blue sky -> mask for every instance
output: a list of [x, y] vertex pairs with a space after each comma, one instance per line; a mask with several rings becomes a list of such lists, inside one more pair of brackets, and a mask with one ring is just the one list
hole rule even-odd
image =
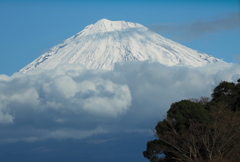
[[[44, 161], [71, 162], [79, 161], [84, 162], [94, 161], [115, 162], [129, 161], [134, 162], [147, 162], [141, 154], [146, 148], [146, 142], [155, 138], [153, 130], [157, 122], [162, 119], [172, 103], [183, 99], [196, 98], [203, 96], [210, 97], [213, 88], [224, 80], [234, 82], [240, 77], [240, 66], [238, 62], [240, 52], [240, 2], [228, 0], [193, 1], [141, 0], [104, 1], [98, 0], [82, 1], [16, 0], [0, 0], [0, 7], [0, 131], [0, 161], [9, 162], [13, 161], [24, 162], [40, 162]], [[140, 62], [131, 62], [116, 66], [113, 71], [105, 71], [89, 70], [79, 66], [63, 65], [49, 71], [38, 70], [34, 73], [20, 74], [15, 72], [22, 68], [52, 47], [80, 31], [88, 25], [104, 18], [111, 20], [122, 20], [140, 23], [163, 36], [186, 46], [232, 63], [227, 65], [215, 64], [195, 68], [183, 67], [168, 67], [160, 64], [146, 61]], [[84, 104], [88, 104], [87, 110]]]
[[[17, 71], [32, 61], [52, 47], [80, 31], [86, 26], [94, 23], [103, 18], [111, 20], [122, 20], [139, 23], [145, 26], [150, 27], [163, 36], [178, 42], [189, 47], [224, 60], [228, 62], [235, 62], [234, 56], [239, 54], [240, 48], [238, 44], [240, 41], [240, 31], [239, 24], [240, 19], [238, 15], [240, 9], [238, 1], [174, 1], [143, 1], [88, 1], [29, 1], [0, 1], [0, 20], [1, 24], [0, 29], [0, 41], [1, 45], [0, 52], [0, 74], [5, 74], [10, 75]], [[223, 20], [230, 18], [229, 14], [235, 14], [233, 20], [228, 21], [234, 25], [228, 28]], [[158, 25], [171, 25], [171, 27], [167, 26], [168, 30], [158, 28]], [[200, 23], [199, 28], [195, 28], [195, 23]], [[219, 20], [224, 22], [222, 23], [214, 23]], [[188, 26], [192, 26], [194, 29], [190, 30]], [[205, 32], [201, 29], [208, 28]]]

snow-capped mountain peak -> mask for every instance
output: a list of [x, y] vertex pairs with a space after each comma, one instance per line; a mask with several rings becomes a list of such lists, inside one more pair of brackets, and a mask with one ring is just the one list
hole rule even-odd
[[114, 63], [118, 62], [133, 61], [141, 61], [149, 59], [156, 61], [169, 66], [180, 65], [201, 66], [208, 63], [223, 62], [223, 61], [206, 54], [196, 51], [165, 38], [149, 30], [141, 24], [123, 21], [111, 21], [106, 19], [102, 19], [86, 27], [80, 32], [73, 36], [67, 39], [62, 43], [51, 48], [50, 50], [39, 57], [27, 66], [20, 70], [20, 72], [25, 73], [30, 70], [36, 68], [51, 69], [60, 64], [82, 64], [88, 68], [95, 69], [99, 68], [109, 70], [113, 69]]
[[123, 21], [111, 21], [106, 19], [102, 19], [93, 24], [92, 24], [86, 27], [84, 31], [89, 33], [86, 34], [95, 34], [99, 33], [108, 32], [119, 31], [128, 29], [133, 28], [141, 28], [145, 27], [139, 24], [135, 23], [134, 23]]

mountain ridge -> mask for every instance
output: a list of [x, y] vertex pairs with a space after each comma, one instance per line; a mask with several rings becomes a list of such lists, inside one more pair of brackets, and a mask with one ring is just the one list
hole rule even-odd
[[142, 25], [141, 24], [123, 21], [111, 21], [106, 19], [102, 19], [93, 24], [87, 26], [81, 31], [57, 45], [53, 47], [48, 51], [20, 70], [20, 72], [25, 73], [30, 70], [37, 68], [41, 68], [47, 70], [55, 68], [58, 64], [83, 64], [86, 68], [112, 70], [115, 62], [137, 61], [141, 61], [150, 59], [169, 66], [180, 65], [194, 66], [195, 67], [204, 65], [208, 63], [224, 62], [211, 56], [189, 48], [163, 37], [160, 35], [151, 31]]

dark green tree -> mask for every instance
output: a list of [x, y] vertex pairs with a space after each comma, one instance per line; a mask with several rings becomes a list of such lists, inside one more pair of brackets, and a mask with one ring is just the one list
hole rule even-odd
[[239, 111], [240, 109], [240, 79], [238, 79], [238, 83], [236, 84], [235, 84], [232, 82], [228, 82], [224, 81], [219, 84], [213, 91], [212, 96], [212, 104], [217, 103], [215, 102], [220, 102], [227, 103], [230, 109], [232, 109], [234, 111]]
[[[189, 100], [182, 100], [182, 101], [172, 104], [170, 108], [167, 113], [168, 118], [172, 118], [170, 119], [176, 121], [174, 125], [177, 132], [182, 133], [183, 133], [189, 128], [189, 124], [191, 120], [201, 123], [205, 123], [209, 122], [209, 114], [208, 112], [202, 104], [198, 102], [193, 102]], [[156, 126], [157, 134], [159, 129], [158, 127], [157, 127]]]
[[172, 104], [170, 108], [167, 112], [167, 116], [164, 120], [159, 122], [155, 128], [155, 132], [157, 139], [147, 142], [147, 149], [143, 153], [144, 156], [152, 162], [159, 162], [163, 161], [174, 162], [180, 161], [189, 162], [193, 162], [197, 161], [201, 162], [206, 161], [212, 162], [231, 161], [240, 161], [240, 114], [239, 110], [240, 94], [240, 78], [237, 84], [230, 82], [222, 82], [213, 90], [211, 102], [206, 98], [202, 98], [199, 100], [194, 99], [188, 100], [183, 100]]

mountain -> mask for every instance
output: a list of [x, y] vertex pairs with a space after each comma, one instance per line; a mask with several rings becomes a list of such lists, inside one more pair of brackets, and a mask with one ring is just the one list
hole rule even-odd
[[115, 62], [136, 61], [140, 61], [150, 59], [161, 63], [168, 66], [179, 65], [201, 66], [209, 63], [224, 62], [209, 55], [197, 51], [189, 48], [163, 37], [158, 34], [151, 31], [147, 28], [140, 24], [122, 21], [111, 21], [104, 19], [85, 27], [82, 31], [67, 39], [62, 43], [55, 46], [19, 71], [25, 73], [30, 70], [36, 68], [51, 69], [56, 67], [57, 65], [66, 63], [71, 64], [78, 64], [80, 63], [91, 69], [101, 69], [112, 70]]

